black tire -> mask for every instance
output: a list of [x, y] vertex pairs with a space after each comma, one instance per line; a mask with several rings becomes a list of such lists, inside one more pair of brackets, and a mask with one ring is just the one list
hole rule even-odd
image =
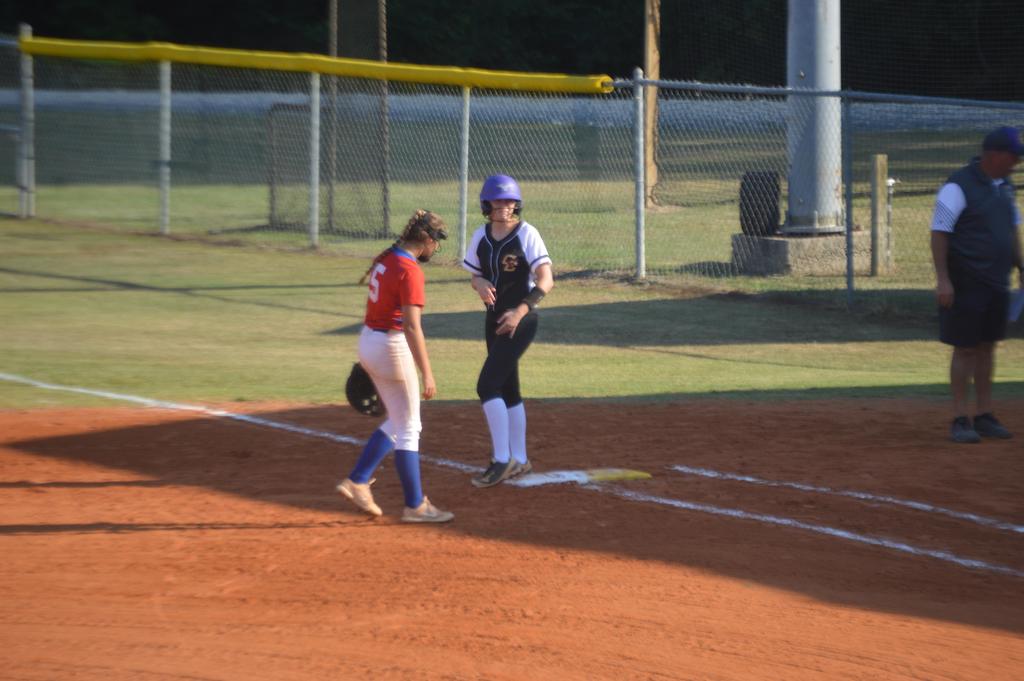
[[754, 236], [766, 236], [776, 234], [779, 222], [780, 177], [777, 171], [748, 171], [742, 176], [739, 199], [741, 229], [744, 234]]

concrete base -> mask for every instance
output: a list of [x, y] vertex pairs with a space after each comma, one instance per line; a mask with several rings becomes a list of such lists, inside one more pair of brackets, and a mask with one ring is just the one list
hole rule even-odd
[[[732, 237], [732, 263], [741, 273], [756, 275], [777, 275], [782, 274], [831, 276], [846, 275], [846, 234], [804, 236], [753, 236], [735, 233]], [[870, 233], [854, 231], [853, 235], [854, 253], [854, 270], [856, 274], [869, 274], [871, 262], [871, 244]]]

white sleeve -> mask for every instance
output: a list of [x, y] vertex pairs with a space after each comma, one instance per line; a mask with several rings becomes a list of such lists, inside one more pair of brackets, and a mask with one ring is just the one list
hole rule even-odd
[[952, 233], [956, 223], [966, 206], [966, 198], [961, 187], [955, 183], [947, 183], [940, 190], [937, 195], [931, 227], [932, 231]]
[[526, 230], [526, 234], [524, 235], [523, 246], [524, 255], [528, 261], [531, 272], [535, 272], [540, 265], [547, 264], [551, 264], [552, 262], [540, 233], [531, 225], [527, 225], [530, 229]]
[[482, 275], [482, 271], [479, 260], [478, 251], [480, 242], [484, 234], [484, 228], [479, 228], [474, 233], [466, 250], [465, 258], [462, 263], [462, 267], [474, 275], [478, 276]]

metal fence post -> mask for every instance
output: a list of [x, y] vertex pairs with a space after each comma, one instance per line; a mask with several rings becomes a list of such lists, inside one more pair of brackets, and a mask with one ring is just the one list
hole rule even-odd
[[852, 308], [854, 293], [854, 274], [853, 203], [853, 179], [851, 98], [844, 96], [841, 99], [842, 173], [845, 192], [845, 227], [846, 263], [847, 306]]
[[645, 186], [644, 123], [644, 96], [643, 71], [638, 67], [633, 71], [634, 121], [634, 158], [635, 192], [635, 218], [636, 228], [635, 239], [636, 273], [635, 277], [637, 281], [643, 281], [646, 277], [645, 244], [645, 209], [646, 205]]
[[458, 257], [460, 264], [466, 253], [466, 242], [468, 207], [468, 185], [470, 130], [470, 106], [471, 88], [465, 85], [462, 89], [462, 116], [461, 120], [460, 161], [459, 182], [460, 190], [458, 249]]
[[895, 270], [895, 248], [892, 217], [893, 217], [893, 204], [895, 184], [899, 182], [898, 179], [889, 177], [886, 181], [887, 193], [885, 231], [885, 260], [887, 271], [892, 272]]
[[320, 74], [315, 72], [310, 75], [310, 157], [309, 162], [310, 176], [308, 230], [311, 248], [317, 248], [319, 240], [319, 188], [320, 152]]
[[160, 106], [159, 113], [159, 150], [158, 169], [160, 200], [160, 211], [159, 222], [161, 234], [166, 235], [170, 233], [171, 148], [171, 64], [167, 61], [160, 61], [159, 67]]
[[381, 186], [381, 204], [382, 222], [380, 234], [380, 238], [388, 238], [391, 232], [390, 221], [390, 170], [391, 142], [389, 116], [390, 105], [389, 98], [389, 82], [383, 79], [380, 83], [379, 119], [381, 150], [379, 175]]
[[[32, 56], [22, 51], [20, 58], [21, 76], [21, 115], [19, 156], [20, 160], [19, 187], [19, 217], [24, 218], [34, 217], [36, 212], [35, 197], [36, 192], [35, 157], [34, 73]], [[22, 23], [19, 27], [19, 38], [28, 39], [32, 37], [32, 30], [30, 25]]]

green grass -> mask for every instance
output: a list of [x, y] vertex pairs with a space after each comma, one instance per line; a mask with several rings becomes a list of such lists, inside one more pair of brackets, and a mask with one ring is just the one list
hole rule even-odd
[[[698, 174], [686, 180], [663, 179], [666, 186], [681, 203], [651, 209], [646, 214], [645, 241], [647, 276], [660, 284], [756, 294], [781, 294], [840, 307], [847, 306], [846, 275], [805, 277], [787, 275], [760, 277], [738, 273], [733, 265], [732, 239], [739, 231], [739, 209], [732, 197], [738, 196], [738, 181]], [[531, 183], [524, 216], [540, 228], [559, 271], [618, 278], [633, 276], [636, 264], [632, 185], [624, 181], [590, 180]], [[263, 184], [178, 184], [172, 186], [170, 234], [174, 237], [293, 250], [308, 250], [309, 237], [305, 223], [309, 190], [303, 185], [279, 185], [277, 203], [298, 223], [293, 229], [268, 229], [268, 187]], [[895, 316], [920, 315], [934, 282], [928, 234], [933, 204], [932, 194], [897, 193], [893, 208], [895, 270], [874, 278], [859, 270], [854, 281], [857, 308]], [[40, 185], [37, 203], [39, 215], [136, 233], [157, 234], [159, 198], [155, 187], [144, 185]], [[375, 234], [380, 222], [379, 184], [371, 182], [338, 184], [335, 191], [337, 230], [331, 231], [326, 207], [328, 191], [322, 190], [320, 247], [326, 252], [367, 259], [392, 241]], [[458, 252], [458, 187], [456, 182], [391, 182], [389, 234], [398, 233], [414, 208], [428, 207], [447, 218], [452, 236], [445, 249], [450, 256]], [[865, 183], [857, 183], [853, 214], [855, 226], [866, 233], [870, 226], [870, 204]], [[471, 199], [467, 238], [480, 222]], [[836, 241], [841, 254], [843, 236], [827, 237]], [[15, 207], [17, 198], [12, 194], [9, 201]]]
[[[631, 183], [616, 180], [535, 184], [526, 205], [526, 218], [541, 228], [549, 247], [559, 255], [560, 264], [575, 268], [630, 272], [635, 266], [635, 224]], [[291, 231], [245, 231], [268, 223], [268, 188], [264, 185], [181, 185], [171, 188], [171, 234], [246, 241], [256, 244], [305, 246], [309, 242], [306, 228], [308, 192], [305, 186], [280, 186], [277, 200], [301, 227]], [[731, 237], [739, 231], [739, 213], [737, 203], [713, 197], [738, 195], [738, 181], [702, 180], [685, 183], [685, 191], [698, 205], [666, 207], [649, 210], [646, 217], [646, 249], [648, 270], [653, 274], [670, 273], [695, 263], [716, 263], [724, 273], [731, 258]], [[38, 215], [62, 220], [106, 225], [131, 231], [158, 232], [159, 196], [154, 185], [40, 185], [37, 199]], [[379, 220], [379, 186], [371, 183], [350, 183], [336, 188], [337, 202], [355, 205], [369, 217], [353, 221], [340, 205], [338, 212], [344, 228], [357, 236], [330, 234], [325, 206], [321, 212], [321, 242], [325, 246], [368, 255], [388, 240], [364, 238], [376, 229], [371, 220]], [[898, 265], [912, 269], [914, 280], [922, 284], [918, 264], [928, 263], [927, 230], [933, 202], [932, 196], [904, 196], [893, 205]], [[397, 233], [415, 208], [428, 207], [446, 218], [454, 233], [458, 218], [458, 184], [451, 182], [419, 183], [393, 183], [391, 189], [390, 232]], [[867, 230], [869, 223], [870, 199], [855, 199], [854, 222]], [[482, 221], [471, 198], [468, 232]]]
[[[688, 120], [664, 125], [659, 138], [659, 181], [655, 191], [665, 206], [646, 214], [646, 265], [648, 275], [664, 283], [758, 293], [787, 290], [797, 295], [829, 296], [834, 304], [845, 302], [846, 277], [738, 277], [732, 264], [732, 236], [739, 232], [738, 194], [741, 176], [748, 170], [776, 170], [785, 180], [786, 156], [785, 109], [770, 108], [740, 120], [712, 121], [697, 101]], [[301, 250], [306, 245], [308, 144], [303, 111], [283, 108], [272, 115], [207, 111], [175, 113], [170, 211], [172, 235]], [[483, 117], [473, 120], [469, 173], [475, 179], [495, 171], [496, 149], [515, 148], [515, 154], [499, 153], [501, 169], [523, 179], [527, 218], [541, 229], [559, 268], [620, 276], [635, 272], [631, 130], [626, 127], [586, 127], [564, 120], [510, 123]], [[154, 111], [66, 111], [42, 109], [37, 118], [38, 216], [152, 233], [159, 227]], [[933, 286], [927, 230], [935, 190], [949, 173], [976, 151], [980, 131], [951, 121], [949, 129], [882, 132], [853, 131], [854, 223], [869, 229], [868, 177], [872, 154], [887, 154], [890, 175], [899, 179], [893, 211], [896, 271], [874, 280], [858, 276], [857, 289], [874, 292], [867, 298], [875, 310], [911, 311], [904, 301]], [[321, 247], [343, 255], [366, 258], [390, 242], [376, 234], [381, 224], [381, 190], [376, 180], [380, 142], [375, 121], [340, 117], [335, 189], [320, 188]], [[445, 216], [453, 230], [457, 227], [459, 186], [449, 179], [458, 177], [458, 124], [455, 118], [413, 123], [396, 118], [389, 128], [389, 231], [397, 232], [414, 208], [427, 207]], [[269, 160], [273, 158], [278, 212], [298, 227], [270, 231]], [[0, 210], [18, 205], [11, 186], [0, 186]], [[480, 222], [470, 186], [469, 231]], [[329, 213], [340, 233], [331, 233]]]
[[[200, 402], [284, 400], [311, 404], [342, 401], [343, 380], [352, 361], [365, 301], [365, 290], [355, 284], [368, 262], [363, 255], [224, 246], [40, 222], [0, 219], [0, 371], [44, 381], [170, 400]], [[909, 290], [902, 305], [918, 314], [869, 314], [845, 310], [828, 294], [766, 278], [759, 289], [739, 295], [665, 285], [639, 286], [601, 279], [561, 277], [543, 307], [541, 331], [521, 366], [525, 393], [531, 399], [675, 399], [715, 395], [753, 399], [830, 396], [944, 395], [948, 353], [934, 338], [931, 302], [925, 290]], [[442, 400], [471, 400], [484, 354], [480, 305], [447, 251], [446, 258], [428, 266], [428, 305], [424, 324]], [[40, 390], [0, 380], [0, 407], [19, 408], [59, 404], [109, 404], [103, 399]], [[1019, 325], [999, 352], [997, 394], [1024, 395], [1024, 343]]]

